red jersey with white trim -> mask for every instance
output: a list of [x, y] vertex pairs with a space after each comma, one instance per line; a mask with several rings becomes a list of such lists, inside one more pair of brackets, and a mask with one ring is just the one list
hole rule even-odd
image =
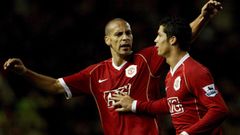
[[190, 57], [189, 57], [182, 63], [180, 63], [175, 72], [169, 72], [166, 78], [166, 87], [167, 101], [171, 115], [172, 121], [178, 135], [182, 131], [187, 131], [190, 135], [193, 134], [197, 134], [220, 135], [221, 131], [219, 126], [225, 117], [228, 110], [224, 101], [217, 87], [215, 86], [214, 81], [208, 69]]
[[137, 111], [145, 111], [151, 113], [164, 113], [167, 108], [168, 108], [172, 118], [172, 122], [176, 130], [176, 134], [186, 131], [190, 135], [222, 135], [220, 125], [226, 117], [228, 113], [228, 109], [217, 87], [215, 86], [214, 81], [208, 69], [193, 59], [187, 54], [177, 64], [173, 71], [168, 72], [165, 82], [166, 86], [166, 98], [163, 98], [156, 101], [145, 102], [139, 101], [137, 103]]
[[91, 94], [93, 95], [99, 110], [100, 117], [105, 135], [159, 135], [158, 128], [154, 115], [139, 114], [127, 113], [122, 113], [116, 112], [112, 105], [114, 101], [110, 99], [114, 93], [124, 92], [134, 98], [139, 100], [146, 101], [155, 99], [159, 98], [160, 81], [161, 77], [165, 76], [161, 74], [165, 69], [165, 59], [158, 56], [156, 48], [152, 46], [132, 55], [130, 60], [125, 63], [121, 68], [117, 69], [113, 67], [112, 59], [109, 59], [94, 65], [92, 65], [83, 70], [78, 73], [59, 79], [61, 83], [64, 87], [69, 97], [70, 95], [76, 96], [80, 94]]

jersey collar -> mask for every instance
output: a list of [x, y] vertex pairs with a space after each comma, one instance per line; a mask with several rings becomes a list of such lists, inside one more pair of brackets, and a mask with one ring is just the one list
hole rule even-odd
[[171, 75], [173, 75], [178, 68], [186, 59], [190, 57], [189, 53], [186, 53], [178, 62], [173, 69], [171, 67], [170, 70]]
[[128, 61], [123, 62], [120, 66], [115, 65], [113, 61], [114, 61], [112, 57], [112, 66], [119, 71], [127, 62]]

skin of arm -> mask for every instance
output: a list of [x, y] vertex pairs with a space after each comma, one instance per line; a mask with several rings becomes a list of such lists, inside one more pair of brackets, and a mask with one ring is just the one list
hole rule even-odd
[[190, 24], [190, 25], [192, 29], [192, 42], [193, 42], [201, 31], [203, 27], [207, 24], [208, 21], [219, 13], [223, 8], [221, 3], [215, 0], [210, 0], [202, 7], [200, 15], [193, 21]]
[[58, 94], [59, 93], [64, 93], [64, 89], [58, 80], [59, 79], [57, 79], [47, 76], [37, 73], [31, 70], [26, 67], [25, 66], [21, 60], [17, 58], [10, 58], [5, 62], [3, 66], [4, 66], [4, 70], [9, 70], [16, 73], [17, 74], [22, 76], [32, 83], [35, 86], [40, 89], [42, 89], [50, 93]]

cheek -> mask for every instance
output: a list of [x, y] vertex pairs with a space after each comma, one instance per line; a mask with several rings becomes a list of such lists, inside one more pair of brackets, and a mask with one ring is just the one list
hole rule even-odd
[[118, 40], [114, 39], [113, 41], [112, 39], [112, 46], [114, 46], [116, 48], [118, 45]]
[[165, 44], [163, 43], [162, 43], [158, 45], [158, 52], [164, 52], [167, 48]]
[[163, 38], [158, 38], [157, 41], [158, 44], [163, 44], [164, 40]]

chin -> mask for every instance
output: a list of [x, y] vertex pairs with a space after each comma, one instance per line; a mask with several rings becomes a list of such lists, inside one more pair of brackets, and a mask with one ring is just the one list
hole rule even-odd
[[121, 51], [120, 54], [123, 55], [128, 55], [132, 54], [133, 51], [131, 50], [127, 51]]
[[132, 50], [125, 53], [126, 55], [130, 55], [134, 52]]
[[162, 56], [164, 54], [158, 53], [159, 56]]

